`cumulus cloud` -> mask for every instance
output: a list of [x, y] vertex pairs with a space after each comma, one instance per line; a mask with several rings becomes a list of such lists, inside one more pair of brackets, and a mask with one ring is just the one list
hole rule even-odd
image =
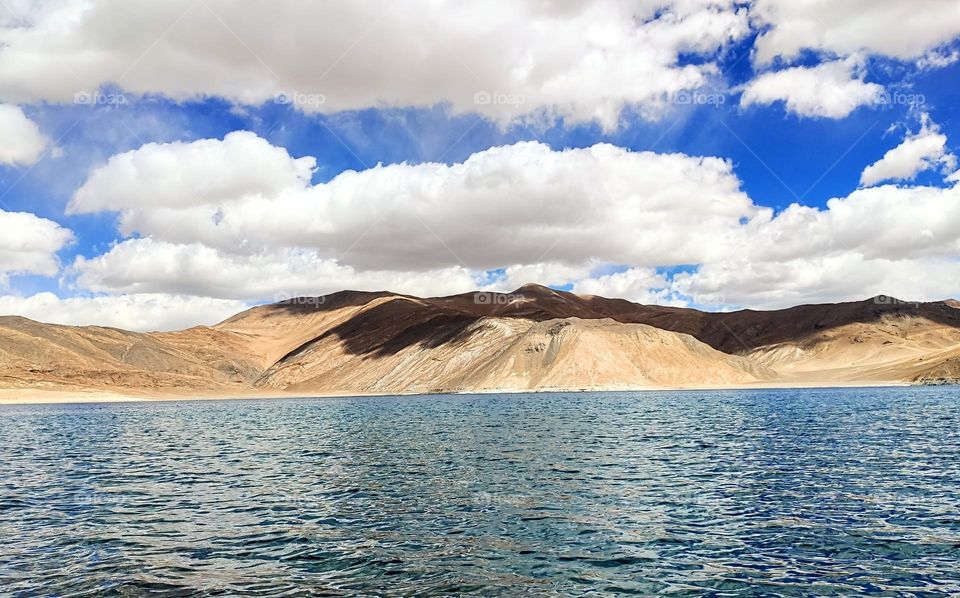
[[653, 268], [630, 268], [623, 271], [583, 279], [576, 282], [572, 289], [574, 293], [586, 295], [594, 295], [612, 298], [621, 298], [645, 304], [657, 304], [666, 305], [679, 303], [670, 297], [670, 282]]
[[198, 325], [213, 325], [250, 306], [242, 302], [190, 296], [163, 294], [147, 294], [60, 298], [48, 291], [27, 297], [11, 295], [0, 296], [0, 314], [20, 315], [43, 322], [70, 325], [102, 325], [136, 331], [161, 331], [178, 330]]
[[916, 60], [930, 56], [930, 52], [960, 35], [960, 3], [940, 0], [915, 0], [908, 2], [866, 0], [756, 0], [751, 9], [751, 16], [758, 26], [767, 28], [755, 42], [755, 61], [764, 65], [778, 58], [794, 59], [804, 50], [812, 50], [831, 55], [848, 56], [863, 52], [904, 60]]
[[[730, 162], [719, 158], [631, 151], [606, 144], [560, 151], [540, 143], [519, 143], [478, 152], [459, 164], [392, 164], [342, 173], [326, 183], [312, 184], [316, 159], [292, 154], [247, 131], [193, 142], [151, 143], [113, 157], [94, 170], [69, 201], [69, 214], [115, 213], [121, 237], [103, 254], [76, 258], [63, 279], [78, 290], [120, 295], [64, 299], [47, 294], [0, 298], [0, 306], [69, 323], [108, 322], [128, 328], [170, 328], [218, 320], [252, 302], [352, 288], [439, 296], [478, 288], [508, 291], [530, 281], [570, 287], [575, 291], [647, 302], [778, 307], [805, 301], [857, 299], [880, 292], [929, 299], [957, 294], [960, 217], [958, 188], [873, 186], [885, 181], [910, 181], [927, 168], [954, 169], [945, 136], [926, 119], [921, 128], [862, 172], [861, 189], [816, 208], [794, 205], [778, 213], [757, 205], [744, 193]], [[229, 0], [149, 2], [145, 0], [70, 0], [11, 4], [17, 16], [0, 16], [0, 102], [69, 101], [109, 84], [132, 94], [159, 93], [177, 99], [218, 95], [238, 104], [289, 103], [306, 113], [445, 103], [453, 113], [477, 112], [497, 122], [597, 121], [608, 131], [617, 127], [625, 108], [655, 119], [668, 109], [672, 95], [724, 82], [716, 61], [726, 47], [758, 30], [753, 57], [760, 74], [742, 88], [741, 107], [784, 103], [786, 110], [804, 117], [841, 118], [882, 99], [883, 86], [865, 80], [865, 63], [878, 54], [931, 70], [954, 63], [959, 53], [948, 43], [960, 34], [960, 3], [929, 0], [902, 2], [803, 0], [674, 0], [525, 2], [422, 0], [387, 5], [369, 0], [249, 3], [239, 9]], [[59, 274], [58, 251], [73, 240], [70, 231], [34, 215], [0, 211], [0, 285], [16, 274]], [[49, 143], [18, 106], [0, 103], [0, 165], [30, 165]], [[662, 275], [662, 266], [688, 266], [683, 274]], [[265, 21], [287, 33], [280, 38], [262, 26]], [[825, 62], [794, 67], [801, 56]]]
[[[238, 5], [230, 0], [167, 0], [68, 0], [16, 4], [0, 18], [0, 102], [71, 102], [106, 85], [116, 85], [132, 94], [160, 93], [179, 100], [214, 95], [243, 105], [279, 101], [308, 112], [332, 112], [378, 107], [420, 107], [447, 104], [455, 113], [476, 112], [502, 124], [520, 121], [544, 122], [560, 116], [572, 122], [597, 121], [608, 131], [618, 127], [624, 107], [652, 119], [663, 115], [677, 94], [724, 83], [717, 61], [725, 49], [759, 31], [753, 54], [756, 66], [789, 63], [808, 51], [830, 60], [879, 55], [913, 62], [920, 68], [941, 68], [958, 58], [948, 44], [960, 34], [960, 4], [942, 0], [903, 2], [864, 0], [755, 0], [750, 4], [734, 0], [566, 0], [555, 2], [516, 2], [509, 0], [414, 0], [386, 5], [372, 0], [336, 0], [313, 4], [294, 0]], [[775, 99], [787, 100], [781, 88], [788, 80], [801, 82], [823, 77], [817, 92], [833, 95], [820, 105], [808, 97], [795, 100], [819, 116], [845, 115], [876, 90], [859, 77], [841, 79], [832, 69], [791, 71], [784, 79], [762, 78], [762, 88]]]
[[600, 265], [593, 260], [579, 265], [571, 265], [554, 262], [549, 262], [508, 266], [498, 273], [481, 288], [490, 291], [507, 292], [517, 289], [526, 284], [537, 284], [558, 287], [565, 286], [571, 282], [587, 278], [591, 275], [592, 271]]
[[426, 0], [385, 4], [371, 0], [340, 0], [318, 3], [284, 0], [238, 6], [229, 0], [151, 2], [147, 0], [71, 0], [54, 3], [37, 3], [19, 19], [0, 25], [0, 77], [5, 82], [0, 98], [10, 102], [65, 101], [110, 82], [134, 93], [162, 93], [178, 99], [214, 94], [240, 103], [259, 104], [279, 94], [303, 110], [324, 112], [382, 106], [426, 106], [446, 102], [457, 112], [476, 111], [502, 123], [528, 115], [562, 116], [575, 121], [598, 120], [608, 129], [616, 126], [622, 108], [634, 105], [651, 118], [662, 111], [670, 94], [703, 86], [718, 72], [715, 63], [680, 61], [680, 55], [708, 55], [749, 33], [748, 11], [732, 0], [704, 0], [516, 2], [509, 0], [430, 1]]
[[315, 296], [346, 289], [376, 291], [384, 290], [421, 295], [440, 295], [464, 292], [477, 288], [478, 280], [469, 270], [459, 266], [414, 272], [398, 270], [358, 270], [323, 257], [313, 250], [285, 248], [262, 251], [247, 255], [229, 253], [197, 243], [175, 244], [146, 238], [123, 241], [104, 254], [88, 259], [79, 256], [70, 270], [80, 287], [95, 291], [133, 293], [170, 293], [199, 295], [232, 299], [276, 301], [295, 296]]
[[[313, 158], [295, 157], [251, 133], [239, 132], [220, 140], [148, 145], [113, 157], [94, 171], [69, 202], [74, 213], [117, 212], [123, 237], [103, 254], [76, 258], [63, 279], [72, 287], [94, 293], [120, 293], [131, 307], [121, 314], [143, 314], [137, 328], [167, 326], [171, 315], [148, 308], [168, 297], [210, 298], [210, 310], [298, 295], [319, 295], [343, 289], [388, 290], [419, 295], [443, 295], [481, 288], [509, 291], [530, 281], [572, 287], [575, 292], [625, 298], [646, 303], [779, 307], [802, 301], [845, 300], [886, 292], [925, 300], [957, 294], [954, 272], [960, 247], [960, 187], [892, 186], [867, 187], [828, 201], [824, 208], [793, 205], [778, 213], [752, 203], [728, 161], [715, 158], [631, 151], [605, 144], [580, 149], [554, 150], [541, 143], [521, 143], [484, 150], [457, 164], [396, 164], [345, 172], [326, 183], [312, 184]], [[0, 212], [0, 227], [13, 232], [0, 239], [0, 272], [58, 273], [56, 252], [72, 239], [70, 231], [30, 214]], [[111, 299], [82, 300], [66, 314], [100, 314]], [[40, 314], [51, 298], [10, 304]], [[659, 273], [661, 267], [693, 265], [672, 277]], [[926, 120], [917, 138], [940, 135]], [[946, 153], [919, 152], [928, 160], [947, 161]], [[173, 305], [188, 309], [191, 304], [175, 298]], [[123, 315], [125, 327], [136, 317]]]
[[915, 259], [870, 259], [853, 251], [825, 256], [811, 256], [776, 262], [747, 260], [727, 261], [702, 265], [695, 274], [678, 274], [673, 285], [676, 292], [689, 296], [712, 297], [727, 305], [767, 309], [778, 309], [802, 304], [861, 300], [879, 295], [886, 295], [909, 301], [940, 300], [957, 296], [959, 290], [956, 281], [960, 279], [960, 264], [955, 257], [938, 257]]
[[746, 227], [751, 241], [741, 253], [741, 257], [750, 257], [762, 261], [788, 260], [804, 256], [850, 251], [857, 252], [869, 258], [899, 259], [932, 256], [960, 255], [960, 188], [882, 186], [858, 190], [843, 198], [832, 198], [823, 209], [793, 204], [768, 222], [757, 221]]
[[[305, 188], [317, 163], [314, 157], [292, 159], [285, 149], [273, 146], [251, 132], [239, 131], [226, 135], [223, 140], [206, 139], [188, 143], [147, 143], [137, 150], [112, 156], [104, 166], [95, 170], [84, 185], [76, 192], [68, 206], [68, 212], [108, 210], [140, 198], [158, 206], [181, 208], [199, 204], [211, 204], [249, 196], [274, 196], [287, 190]], [[143, 197], [145, 185], [149, 185], [149, 196]]]
[[795, 67], [764, 73], [748, 83], [741, 97], [741, 106], [746, 107], [755, 104], [771, 104], [777, 102], [784, 102], [786, 109], [801, 116], [810, 117], [843, 118], [859, 107], [877, 102], [884, 90], [883, 86], [866, 82], [856, 60], [849, 59], [823, 63], [813, 67]]
[[[122, 234], [138, 234], [177, 244], [199, 243], [226, 253], [250, 255], [279, 248], [309, 248], [322, 257], [363, 270], [425, 271], [453, 266], [482, 270], [549, 261], [576, 266], [588, 260], [651, 266], [673, 263], [696, 263], [709, 259], [719, 240], [729, 236], [746, 220], [766, 210], [756, 207], [743, 192], [729, 162], [716, 158], [631, 151], [603, 143], [587, 148], [556, 151], [543, 144], [527, 142], [485, 150], [458, 164], [396, 164], [343, 173], [326, 183], [306, 186], [304, 177], [292, 175], [277, 187], [272, 170], [248, 169], [227, 159], [223, 146], [234, 143], [240, 134], [233, 134], [223, 141], [204, 140], [188, 144], [152, 144], [115, 158], [96, 171], [71, 199], [71, 213], [117, 210]], [[179, 184], [193, 185], [193, 173], [232, 171], [244, 184], [218, 174], [191, 203], [174, 192]], [[248, 163], [277, 156], [277, 149], [247, 133], [242, 135]], [[312, 163], [283, 154], [281, 169], [293, 173]]]
[[830, 199], [824, 209], [793, 205], [768, 221], [757, 220], [745, 227], [745, 241], [739, 253], [701, 264], [695, 272], [680, 274], [674, 278], [674, 289], [683, 295], [720, 297], [723, 303], [756, 307], [784, 307], [798, 303], [861, 299], [878, 294], [892, 294], [904, 299], [934, 300], [955, 296], [960, 292], [960, 260], [960, 188], [882, 186], [857, 190], [846, 197]]
[[35, 123], [26, 116], [20, 107], [7, 104], [0, 104], [0, 165], [30, 165], [37, 161], [42, 154], [48, 142]]
[[871, 104], [884, 89], [879, 85], [865, 82], [859, 64], [874, 55], [912, 63], [919, 69], [942, 68], [957, 60], [958, 53], [946, 45], [960, 35], [960, 3], [939, 0], [921, 0], [914, 2], [862, 0], [755, 0], [750, 9], [752, 27], [762, 31], [754, 43], [753, 63], [760, 68], [774, 64], [789, 64], [809, 51], [826, 61], [814, 67], [798, 66], [761, 74], [748, 84], [740, 102], [744, 106], [784, 101], [787, 109], [802, 116], [843, 118], [859, 106]]
[[[754, 204], [743, 192], [729, 162], [713, 158], [631, 151], [608, 145], [558, 151], [538, 143], [520, 143], [479, 152], [460, 164], [397, 164], [344, 173], [326, 183], [311, 185], [307, 176], [314, 165], [247, 133], [187, 144], [150, 145], [107, 161], [75, 195], [70, 207], [77, 212], [117, 211], [123, 234], [144, 237], [124, 239], [102, 255], [76, 259], [69, 276], [79, 287], [100, 292], [185, 294], [248, 301], [276, 299], [277, 295], [314, 295], [347, 288], [439, 295], [481, 288], [509, 291], [528, 282], [569, 285], [577, 292], [622, 297], [643, 302], [778, 306], [798, 300], [832, 300], [913, 289], [904, 296], [945, 291], [951, 284], [916, 286], [912, 275], [892, 284], [914, 262], [926, 274], [960, 252], [960, 188], [872, 186], [829, 201], [824, 209], [793, 204], [778, 214]], [[204, 196], [190, 205], [172, 191], [166, 179], [180, 177], [189, 186], [206, 184]], [[247, 162], [239, 185], [230, 177], [228, 145], [242, 140]], [[654, 268], [692, 264], [697, 268], [669, 280]], [[849, 273], [859, 266], [877, 274], [876, 284], [868, 285]], [[258, 173], [258, 154], [275, 159], [274, 167]], [[206, 182], [191, 177], [207, 170], [218, 174]], [[627, 270], [609, 273], [612, 264], [627, 264]]]
[[34, 274], [50, 276], [55, 275], [59, 270], [59, 262], [55, 254], [73, 240], [73, 233], [54, 222], [26, 212], [8, 212], [0, 209], [0, 286], [6, 285], [10, 274]]
[[860, 181], [861, 185], [870, 186], [884, 181], [897, 180], [913, 180], [918, 173], [939, 166], [949, 172], [956, 166], [956, 157], [946, 150], [947, 136], [939, 132], [939, 128], [924, 114], [921, 130], [916, 134], [908, 135], [900, 145], [886, 152], [881, 159], [865, 168], [861, 175]]

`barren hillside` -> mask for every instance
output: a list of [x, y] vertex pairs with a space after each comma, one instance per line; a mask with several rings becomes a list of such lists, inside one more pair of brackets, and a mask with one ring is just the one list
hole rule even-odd
[[909, 304], [886, 298], [838, 304], [806, 305], [783, 310], [711, 313], [688, 309], [635, 304], [624, 300], [572, 294], [530, 284], [509, 294], [470, 294], [433, 298], [349, 291], [251, 308], [215, 326], [167, 333], [137, 333], [102, 327], [73, 327], [40, 323], [14, 316], [0, 317], [0, 388], [89, 389], [137, 394], [362, 393], [568, 389], [617, 389], [690, 386], [747, 386], [755, 384], [940, 383], [960, 380], [960, 310], [954, 301]]

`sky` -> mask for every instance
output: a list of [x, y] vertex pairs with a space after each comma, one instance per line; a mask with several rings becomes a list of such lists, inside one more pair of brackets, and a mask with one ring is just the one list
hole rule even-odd
[[509, 292], [526, 283], [641, 302], [715, 310], [780, 308], [803, 303], [848, 301], [883, 295], [911, 301], [960, 297], [960, 175], [955, 154], [960, 132], [960, 3], [955, 0], [485, 0], [331, 1], [129, 0], [3, 0], [0, 4], [0, 312], [58, 323], [159, 331], [213, 324], [251, 305], [348, 289], [385, 290], [427, 296], [482, 290]]

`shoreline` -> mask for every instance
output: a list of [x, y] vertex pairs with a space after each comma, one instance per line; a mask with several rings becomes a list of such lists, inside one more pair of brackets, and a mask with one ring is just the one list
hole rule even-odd
[[0, 388], [0, 405], [118, 403], [192, 401], [244, 400], [315, 398], [319, 399], [336, 398], [364, 398], [398, 396], [465, 395], [611, 392], [717, 391], [726, 390], [863, 388], [927, 386], [899, 381], [804, 381], [800, 382], [765, 382], [737, 385], [699, 385], [653, 386], [634, 388], [615, 387], [581, 388], [502, 389], [460, 390], [425, 392], [364, 393], [360, 392], [287, 392], [283, 391], [236, 393], [203, 390], [194, 392], [161, 392], [141, 393], [94, 389], [70, 389]]

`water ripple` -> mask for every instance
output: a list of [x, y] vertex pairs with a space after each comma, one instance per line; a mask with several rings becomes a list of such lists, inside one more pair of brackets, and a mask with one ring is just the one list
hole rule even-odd
[[597, 595], [903, 595], [960, 595], [960, 392], [948, 388], [505, 395], [0, 407], [0, 592], [16, 596], [187, 595]]

